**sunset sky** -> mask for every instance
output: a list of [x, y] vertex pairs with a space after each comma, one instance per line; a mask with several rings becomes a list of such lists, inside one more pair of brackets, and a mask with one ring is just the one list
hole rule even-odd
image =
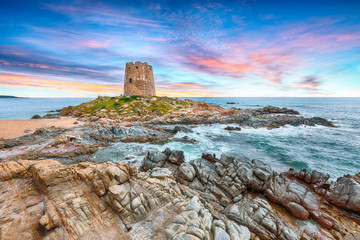
[[153, 66], [158, 95], [177, 96], [288, 97], [360, 97], [360, 1], [272, 0], [210, 1], [73, 1], [13, 1], [1, 0], [0, 5], [0, 95], [11, 95], [31, 97], [94, 97], [100, 95], [118, 95], [122, 93], [125, 63], [131, 61], [145, 61]]

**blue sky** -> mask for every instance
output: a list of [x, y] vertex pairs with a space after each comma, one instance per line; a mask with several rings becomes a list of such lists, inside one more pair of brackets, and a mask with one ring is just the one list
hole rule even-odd
[[145, 61], [153, 66], [158, 95], [179, 96], [296, 97], [311, 97], [318, 96], [341, 97], [360, 97], [360, 1], [281, 1], [244, 0], [240, 1], [56, 1], [0, 1], [0, 94], [33, 97], [94, 97], [98, 95], [118, 95], [122, 93], [125, 63], [129, 61]]

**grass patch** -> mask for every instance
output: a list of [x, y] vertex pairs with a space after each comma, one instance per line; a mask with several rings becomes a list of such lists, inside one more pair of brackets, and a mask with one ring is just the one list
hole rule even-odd
[[29, 171], [30, 171], [33, 166], [37, 164], [35, 163], [33, 164], [29, 165], [31, 166], [26, 167], [26, 170]]
[[117, 112], [121, 117], [143, 116], [152, 115], [161, 116], [170, 112], [178, 111], [179, 110], [191, 106], [192, 104], [186, 101], [184, 101], [167, 97], [159, 97], [155, 96], [151, 97], [146, 97], [135, 95], [131, 96], [105, 97], [101, 96], [96, 99], [89, 102], [83, 103], [77, 106], [69, 106], [70, 114], [74, 112], [76, 116], [80, 116], [86, 114], [91, 116], [95, 116], [99, 113], [104, 113], [106, 114], [111, 111]]
[[17, 174], [12, 174], [11, 177], [11, 179], [15, 179], [19, 177]]

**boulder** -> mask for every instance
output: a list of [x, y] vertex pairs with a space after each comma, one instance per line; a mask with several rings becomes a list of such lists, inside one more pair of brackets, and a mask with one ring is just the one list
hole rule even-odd
[[32, 119], [40, 119], [41, 117], [42, 116], [35, 114], [37, 115], [32, 116], [31, 120]]
[[165, 163], [165, 162], [168, 158], [165, 154], [157, 150], [149, 150], [146, 154], [142, 162], [141, 167], [144, 171], [155, 168], [156, 167], [162, 167]]
[[177, 165], [179, 165], [183, 163], [184, 161], [184, 152], [179, 150], [173, 150], [171, 153], [170, 157], [169, 155], [169, 161]]
[[325, 196], [327, 200], [336, 205], [340, 207], [348, 209], [354, 211], [360, 211], [360, 183], [357, 181], [351, 178], [347, 177], [341, 177], [336, 180], [336, 182], [332, 182]]
[[179, 168], [179, 177], [186, 180], [187, 181], [192, 182], [196, 176], [196, 172], [194, 168], [191, 163], [186, 162], [182, 164], [181, 164]]

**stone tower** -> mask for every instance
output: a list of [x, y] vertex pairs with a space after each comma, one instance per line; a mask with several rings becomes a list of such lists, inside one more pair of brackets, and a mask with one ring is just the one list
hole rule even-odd
[[154, 96], [156, 95], [154, 78], [152, 66], [148, 65], [147, 62], [142, 63], [139, 61], [134, 62], [136, 63], [130, 62], [126, 63], [125, 71], [124, 88], [124, 95], [127, 96], [135, 95], [146, 96]]

